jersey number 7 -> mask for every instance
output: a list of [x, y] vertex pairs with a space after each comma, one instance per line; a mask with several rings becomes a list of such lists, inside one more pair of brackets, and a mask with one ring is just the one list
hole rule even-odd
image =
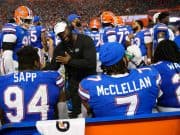
[[117, 97], [116, 96], [115, 101], [117, 105], [123, 105], [127, 104], [128, 106], [127, 112], [126, 115], [134, 115], [136, 111], [138, 104], [138, 95], [131, 95], [131, 96]]

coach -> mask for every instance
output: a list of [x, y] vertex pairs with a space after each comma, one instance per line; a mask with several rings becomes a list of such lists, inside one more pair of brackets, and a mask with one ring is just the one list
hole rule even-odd
[[70, 27], [66, 21], [60, 21], [55, 25], [54, 30], [56, 35], [60, 37], [61, 41], [57, 47], [55, 48], [53, 58], [50, 65], [49, 69], [54, 70], [58, 70], [61, 64], [65, 66], [65, 75], [67, 79], [68, 83], [68, 88], [72, 102], [72, 108], [73, 106], [72, 113], [72, 118], [76, 118], [81, 112], [81, 102], [80, 98], [78, 94], [78, 87], [79, 83], [81, 80], [89, 75], [96, 74], [96, 51], [94, 45], [94, 44], [91, 38], [85, 35], [72, 33]]

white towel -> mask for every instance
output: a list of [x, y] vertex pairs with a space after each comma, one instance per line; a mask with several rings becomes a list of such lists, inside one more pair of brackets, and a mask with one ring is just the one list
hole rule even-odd
[[39, 121], [36, 122], [36, 127], [39, 133], [43, 135], [85, 135], [85, 119], [83, 118], [79, 118], [77, 119], [67, 119], [55, 120]]

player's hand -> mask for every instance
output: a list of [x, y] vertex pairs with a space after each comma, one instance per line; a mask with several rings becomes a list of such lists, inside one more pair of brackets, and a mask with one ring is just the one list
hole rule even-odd
[[151, 65], [152, 64], [151, 59], [152, 58], [149, 58], [145, 59], [145, 64], [147, 65]]
[[68, 64], [69, 60], [70, 62], [71, 56], [66, 52], [65, 51], [65, 56], [57, 56], [56, 58], [56, 62], [59, 62], [63, 64]]

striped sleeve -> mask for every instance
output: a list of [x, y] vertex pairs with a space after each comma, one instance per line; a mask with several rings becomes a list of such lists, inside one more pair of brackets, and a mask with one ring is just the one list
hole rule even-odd
[[11, 26], [6, 26], [2, 28], [2, 32], [5, 33], [15, 33], [16, 31], [15, 27]]
[[163, 26], [159, 26], [158, 29], [159, 30], [168, 30], [168, 28]]
[[88, 101], [90, 99], [90, 95], [87, 89], [86, 91], [81, 85], [80, 83], [78, 91], [79, 95], [80, 96], [82, 100]]
[[42, 26], [41, 28], [41, 32], [45, 32], [46, 30], [46, 28]]
[[62, 76], [60, 75], [59, 75], [56, 81], [56, 85], [60, 87], [61, 89], [64, 85], [64, 80]]
[[156, 78], [156, 84], [160, 89], [160, 86], [162, 82], [160, 74], [158, 74]]

